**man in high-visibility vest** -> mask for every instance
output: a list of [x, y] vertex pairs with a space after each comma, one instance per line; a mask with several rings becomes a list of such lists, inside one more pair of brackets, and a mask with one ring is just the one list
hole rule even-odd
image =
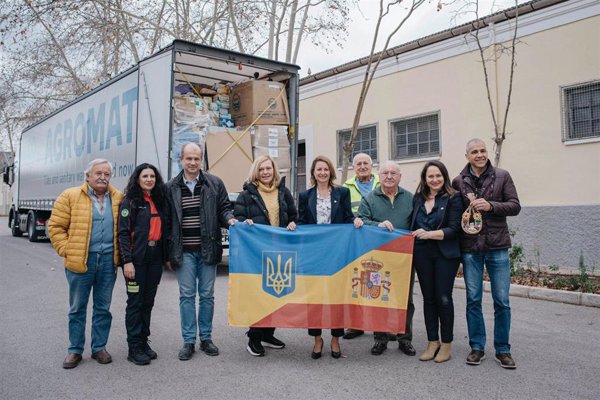
[[[373, 163], [371, 157], [365, 153], [357, 153], [353, 159], [353, 168], [356, 175], [348, 180], [342, 185], [349, 189], [351, 194], [351, 200], [352, 212], [356, 215], [361, 201], [364, 196], [380, 185], [379, 175], [372, 173]], [[364, 334], [364, 331], [351, 329], [347, 329], [343, 337], [345, 339], [352, 339]]]

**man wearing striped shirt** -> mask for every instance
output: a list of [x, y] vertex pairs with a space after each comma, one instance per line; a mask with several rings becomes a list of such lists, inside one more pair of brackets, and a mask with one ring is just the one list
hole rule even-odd
[[[183, 170], [167, 184], [168, 197], [172, 215], [171, 234], [169, 239], [170, 261], [167, 266], [176, 271], [180, 294], [180, 311], [183, 346], [178, 355], [182, 361], [191, 359], [195, 350], [196, 337], [200, 337], [200, 349], [208, 355], [215, 356], [220, 352], [212, 340], [212, 324], [214, 309], [214, 285], [216, 277], [216, 268], [222, 257], [221, 228], [234, 224], [235, 220], [224, 183], [217, 177], [201, 171], [202, 149], [196, 143], [186, 143], [182, 148], [180, 158]], [[199, 297], [199, 308], [196, 314], [196, 292]]]

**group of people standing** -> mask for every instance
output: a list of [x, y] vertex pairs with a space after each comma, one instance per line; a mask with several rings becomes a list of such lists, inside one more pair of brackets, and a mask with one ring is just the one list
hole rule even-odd
[[[459, 265], [462, 260], [467, 292], [467, 321], [471, 350], [466, 364], [477, 365], [485, 358], [485, 329], [481, 307], [484, 264], [491, 279], [495, 311], [494, 345], [497, 359], [503, 368], [516, 368], [509, 345], [510, 311], [508, 292], [510, 281], [508, 255], [510, 244], [506, 216], [519, 214], [520, 206], [515, 187], [507, 171], [491, 166], [484, 141], [472, 139], [466, 145], [467, 166], [451, 183], [446, 166], [439, 161], [429, 161], [424, 166], [415, 195], [400, 186], [401, 174], [398, 164], [391, 161], [381, 162], [378, 175], [372, 172], [373, 162], [366, 153], [357, 154], [353, 161], [355, 176], [340, 186], [336, 185], [335, 167], [326, 156], [316, 156], [310, 167], [311, 188], [299, 194], [297, 207], [272, 157], [262, 156], [255, 159], [241, 193], [232, 208], [223, 181], [201, 170], [202, 152], [198, 144], [188, 143], [182, 147], [180, 159], [183, 170], [165, 185], [158, 170], [151, 164], [140, 164], [132, 173], [124, 195], [109, 184], [113, 169], [107, 160], [93, 160], [85, 171], [86, 181], [81, 187], [68, 189], [56, 200], [49, 224], [50, 239], [58, 254], [64, 258], [69, 289], [69, 350], [62, 367], [75, 368], [81, 360], [85, 341], [86, 307], [93, 288], [92, 358], [103, 364], [113, 361], [106, 348], [111, 322], [110, 304], [118, 265], [122, 265], [128, 296], [125, 319], [129, 349], [128, 360], [139, 365], [147, 364], [158, 355], [149, 345], [151, 311], [164, 266], [176, 272], [180, 295], [180, 314], [183, 345], [178, 355], [180, 360], [191, 360], [196, 348], [196, 338], [200, 339], [200, 350], [211, 356], [219, 355], [219, 350], [212, 340], [216, 267], [222, 256], [221, 229], [237, 222], [264, 224], [295, 230], [297, 225], [351, 223], [358, 229], [365, 224], [383, 228], [410, 230], [415, 239], [406, 328], [404, 333], [376, 332], [371, 354], [380, 355], [386, 350], [389, 341], [395, 339], [403, 353], [414, 356], [416, 351], [412, 344], [413, 290], [415, 271], [421, 288], [428, 345], [419, 360], [442, 362], [450, 360], [454, 321], [452, 288]], [[275, 328], [252, 328], [248, 330], [247, 351], [254, 356], [265, 356], [265, 347], [280, 349], [286, 345], [274, 336]], [[331, 332], [331, 357], [340, 358], [342, 354], [339, 338], [352, 339], [365, 332], [336, 326]], [[461, 216], [466, 208], [482, 215], [481, 229], [475, 235], [461, 231]], [[321, 329], [309, 329], [307, 333], [315, 339], [310, 357], [319, 359], [325, 346]]]

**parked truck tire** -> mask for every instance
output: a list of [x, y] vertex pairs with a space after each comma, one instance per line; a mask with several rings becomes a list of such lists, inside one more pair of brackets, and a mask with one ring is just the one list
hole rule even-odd
[[18, 217], [18, 213], [16, 211], [12, 210], [11, 209], [9, 220], [9, 226], [11, 229], [11, 233], [13, 237], [21, 237], [23, 233], [22, 232], [19, 227]]
[[31, 210], [28, 215], [27, 224], [27, 228], [28, 238], [30, 242], [38, 242], [38, 238], [39, 234], [36, 228], [36, 226], [37, 216], [35, 211]]

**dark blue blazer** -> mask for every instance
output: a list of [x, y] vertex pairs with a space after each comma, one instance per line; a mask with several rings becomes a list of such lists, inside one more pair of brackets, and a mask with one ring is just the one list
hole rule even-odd
[[[440, 218], [440, 222], [436, 229], [441, 229], [444, 233], [444, 240], [433, 240], [438, 246], [440, 251], [445, 258], [456, 258], [461, 256], [459, 239], [461, 230], [461, 219], [463, 210], [462, 199], [460, 193], [456, 193], [452, 196], [444, 195], [439, 198], [439, 207], [434, 212], [438, 213]], [[420, 207], [424, 204], [425, 200], [421, 194], [415, 194], [413, 201], [413, 212], [412, 217], [411, 230], [416, 230], [416, 216]]]
[[[349, 189], [342, 187], [333, 187], [331, 194], [331, 224], [353, 223], [354, 217], [351, 208], [350, 193]], [[317, 200], [317, 189], [314, 185], [313, 187], [299, 194], [298, 208], [299, 212], [298, 224], [317, 224], [316, 206]]]

